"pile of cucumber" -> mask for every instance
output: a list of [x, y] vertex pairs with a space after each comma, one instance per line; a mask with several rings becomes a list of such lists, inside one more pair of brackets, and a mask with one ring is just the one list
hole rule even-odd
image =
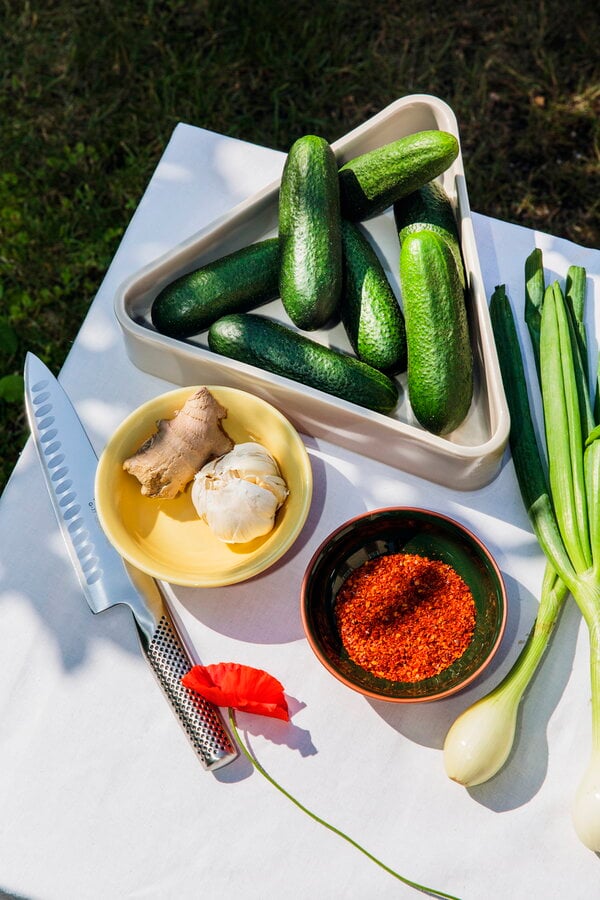
[[[394, 376], [406, 371], [408, 395], [413, 413], [423, 427], [434, 434], [447, 434], [464, 421], [472, 400], [473, 366], [465, 301], [465, 277], [456, 222], [449, 199], [435, 179], [452, 164], [459, 151], [457, 139], [446, 131], [421, 131], [349, 160], [340, 169], [330, 145], [321, 137], [306, 134], [292, 145], [285, 163], [280, 187], [278, 236], [258, 242], [219, 259], [168, 284], [154, 300], [151, 311], [152, 323], [160, 333], [183, 339], [207, 330], [210, 350], [284, 376], [381, 413], [392, 413], [399, 400], [399, 385]], [[359, 223], [392, 207], [399, 236], [399, 276], [403, 302], [401, 308], [369, 237]], [[305, 335], [338, 319], [342, 321], [354, 354], [328, 348]], [[280, 296], [290, 326], [251, 311]]]

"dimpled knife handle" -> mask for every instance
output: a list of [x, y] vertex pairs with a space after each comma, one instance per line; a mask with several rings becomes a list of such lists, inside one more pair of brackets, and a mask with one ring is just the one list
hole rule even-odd
[[238, 753], [226, 730], [219, 712], [214, 706], [195, 692], [187, 688], [181, 683], [181, 679], [193, 665], [173, 624], [167, 615], [163, 615], [159, 621], [151, 641], [144, 651], [153, 670], [174, 712], [189, 738], [204, 767], [208, 770], [214, 770], [226, 765], [237, 757]]

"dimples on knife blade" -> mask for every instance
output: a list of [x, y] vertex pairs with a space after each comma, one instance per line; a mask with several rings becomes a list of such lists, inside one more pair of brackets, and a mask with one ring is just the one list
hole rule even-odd
[[28, 353], [25, 369], [27, 413], [52, 503], [70, 556], [90, 608], [97, 613], [119, 603], [127, 605], [133, 614], [144, 653], [164, 693], [205, 768], [215, 769], [235, 759], [237, 752], [216, 709], [201, 697], [181, 684], [181, 676], [194, 665], [154, 579], [128, 569], [103, 532], [96, 515], [93, 492], [97, 458], [74, 409], [59, 383], [39, 359]]

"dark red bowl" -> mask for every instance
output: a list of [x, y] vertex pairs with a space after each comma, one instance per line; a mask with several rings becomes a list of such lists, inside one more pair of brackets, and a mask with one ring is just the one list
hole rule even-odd
[[[500, 570], [488, 550], [474, 534], [457, 522], [441, 514], [418, 508], [394, 507], [368, 512], [347, 521], [329, 535], [315, 552], [306, 570], [301, 591], [301, 613], [307, 639], [317, 657], [333, 676], [352, 689], [372, 698], [405, 703], [437, 700], [460, 691], [482, 674], [499, 648], [506, 624], [506, 590]], [[345, 650], [338, 632], [334, 610], [338, 593], [346, 578], [364, 562], [375, 557], [400, 552], [420, 555], [449, 564], [469, 586], [475, 602], [476, 619], [473, 637], [461, 657], [439, 674], [416, 682], [393, 681], [375, 676], [352, 661]]]

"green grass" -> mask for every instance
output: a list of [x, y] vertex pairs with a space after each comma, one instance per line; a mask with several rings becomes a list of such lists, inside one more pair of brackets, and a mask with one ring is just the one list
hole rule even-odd
[[137, 2], [130, 0], [48, 0], [28, 3], [0, 1], [1, 59], [0, 231], [0, 491], [26, 438], [20, 378], [26, 351], [31, 348], [57, 373], [176, 122], [183, 121], [285, 151], [301, 133], [319, 133], [331, 142], [400, 96], [420, 91], [439, 96], [453, 107], [459, 122], [472, 209], [562, 236], [587, 246], [599, 247], [599, 203], [600, 21], [589, 0], [530, 2], [526, 0], [406, 3], [349, 0], [279, 3], [273, 0]]

